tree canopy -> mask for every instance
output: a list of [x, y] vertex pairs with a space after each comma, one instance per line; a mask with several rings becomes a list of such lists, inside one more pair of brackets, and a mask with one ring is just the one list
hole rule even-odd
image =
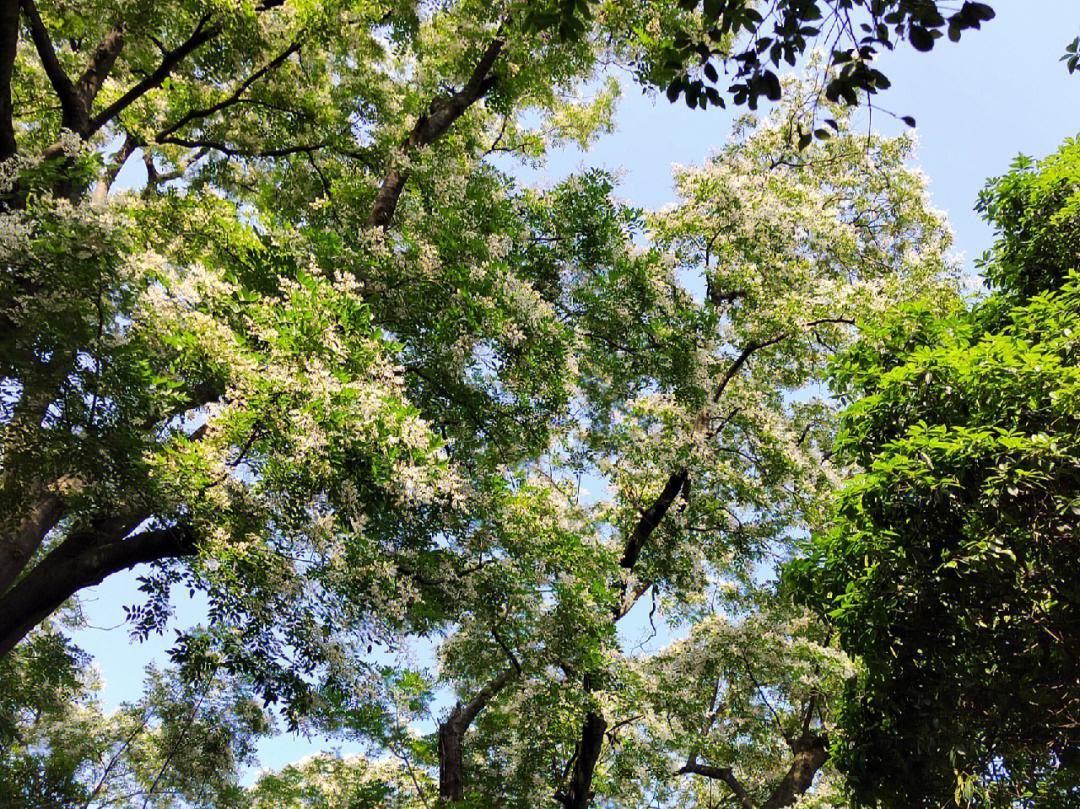
[[[828, 385], [861, 397], [917, 332], [955, 360], [992, 333], [1001, 337], [987, 355], [1006, 375], [1035, 354], [1046, 386], [1072, 344], [1024, 337], [1040, 318], [1067, 321], [1075, 237], [1070, 153], [992, 184], [982, 203], [1004, 233], [987, 272], [1001, 290], [970, 316], [960, 302], [948, 228], [912, 164], [914, 141], [857, 129], [851, 109], [889, 85], [872, 58], [903, 41], [922, 51], [993, 18], [985, 3], [782, 1], [767, 10], [749, 2], [225, 0], [21, 0], [0, 10], [0, 795], [28, 805], [269, 806], [729, 806], [745, 809], [847, 806], [857, 688], [873, 689], [874, 649], [852, 646], [852, 633], [873, 623], [811, 596], [795, 604], [774, 575], [807, 534], [820, 544], [803, 576], [858, 573], [823, 559], [843, 534], [831, 500], [858, 462], [869, 470], [842, 488], [840, 503], [853, 503], [883, 448], [870, 404], [857, 405], [840, 421]], [[613, 173], [588, 168], [547, 186], [525, 184], [512, 167], [610, 130], [619, 88], [611, 66], [694, 107], [779, 102], [738, 120], [727, 143], [703, 164], [676, 168], [674, 204], [651, 212], [624, 202]], [[85, 589], [138, 566], [141, 592], [126, 621], [135, 638], [176, 631], [168, 659], [115, 711], [103, 707], [91, 662], [65, 637]], [[316, 755], [240, 786], [258, 741], [279, 725], [361, 744], [364, 756]], [[1053, 426], [1076, 408], [1047, 392], [1050, 421], [1016, 453], [1063, 464], [1029, 485], [1071, 477]], [[1074, 597], [1053, 577], [1022, 596], [1045, 609]], [[1064, 749], [1042, 747], [1029, 760], [1056, 772]], [[636, 646], [625, 637], [636, 624], [664, 637]], [[911, 775], [940, 786], [941, 758]], [[1031, 557], [1060, 575], [1065, 556]], [[781, 62], [806, 69], [803, 78], [777, 75]], [[883, 615], [896, 604], [874, 594], [868, 602]], [[186, 624], [173, 613], [181, 603], [199, 616]]]

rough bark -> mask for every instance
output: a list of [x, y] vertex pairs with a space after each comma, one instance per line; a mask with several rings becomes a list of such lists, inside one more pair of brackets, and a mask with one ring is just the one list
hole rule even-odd
[[[455, 93], [435, 99], [430, 105], [426, 113], [420, 116], [409, 135], [401, 145], [400, 150], [406, 156], [437, 141], [467, 110], [487, 93], [496, 83], [491, 71], [505, 44], [501, 37], [496, 37], [487, 47], [464, 86]], [[390, 224], [408, 177], [408, 170], [400, 166], [391, 165], [384, 177], [375, 199], [368, 221], [369, 227], [385, 228]]]
[[196, 550], [192, 534], [178, 527], [140, 532], [132, 536], [115, 540], [107, 533], [92, 529], [75, 533], [52, 551], [0, 599], [0, 658], [5, 655], [36, 626], [79, 590], [98, 584], [108, 576], [139, 564], [192, 554]]
[[602, 749], [607, 723], [603, 716], [595, 711], [590, 711], [586, 714], [571, 776], [565, 792], [556, 796], [566, 809], [587, 809], [592, 800], [592, 782], [598, 760]]
[[457, 703], [447, 718], [438, 728], [439, 786], [440, 802], [446, 803], [464, 800], [464, 765], [463, 742], [466, 733], [476, 717], [507, 684], [517, 676], [517, 668], [508, 668], [489, 681], [469, 703]]
[[57, 523], [63, 514], [64, 506], [63, 500], [56, 487], [49, 489], [40, 486], [34, 502], [25, 513], [24, 517], [10, 534], [3, 537], [0, 546], [0, 593], [4, 593], [21, 574], [47, 534]]
[[764, 804], [762, 809], [780, 809], [794, 804], [797, 798], [809, 789], [817, 773], [828, 759], [828, 745], [825, 737], [811, 734], [805, 734], [793, 744], [793, 758], [788, 771]]
[[14, 129], [14, 115], [11, 91], [11, 86], [18, 43], [19, 27], [19, 3], [15, 0], [1, 0], [0, 5], [0, 160], [6, 160], [17, 154], [17, 146]]

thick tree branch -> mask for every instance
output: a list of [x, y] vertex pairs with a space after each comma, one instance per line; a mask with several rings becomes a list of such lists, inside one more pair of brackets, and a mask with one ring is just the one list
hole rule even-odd
[[56, 526], [63, 515], [65, 506], [61, 492], [74, 482], [65, 476], [51, 485], [39, 484], [31, 497], [32, 503], [11, 533], [4, 536], [0, 542], [0, 594], [4, 593], [22, 573], [50, 530]]
[[79, 120], [85, 116], [75, 86], [62, 67], [53, 46], [51, 38], [38, 11], [34, 0], [20, 0], [26, 18], [31, 37], [45, 73], [51, 84], [60, 102], [62, 113], [62, 126], [79, 133]]
[[733, 770], [729, 767], [717, 767], [699, 763], [696, 756], [691, 756], [687, 763], [676, 774], [692, 774], [720, 781], [727, 785], [739, 803], [741, 809], [757, 809], [745, 788], [734, 774]]
[[78, 95], [84, 107], [87, 117], [96, 98], [123, 48], [125, 29], [124, 23], [120, 22], [107, 33], [96, 48], [87, 66], [76, 84]]
[[643, 513], [624, 546], [623, 554], [620, 560], [620, 566], [628, 570], [633, 570], [647, 541], [666, 515], [677, 497], [688, 481], [689, 471], [684, 467], [671, 474], [659, 496]]
[[[400, 146], [401, 152], [405, 155], [432, 144], [445, 134], [456, 121], [494, 86], [495, 78], [491, 71], [505, 44], [500, 34], [489, 44], [463, 87], [450, 95], [437, 98], [429, 105], [427, 112], [420, 116], [409, 135]], [[368, 221], [368, 227], [386, 228], [391, 221], [408, 177], [408, 170], [392, 163], [384, 177], [376, 196]]]
[[463, 742], [466, 733], [478, 714], [519, 674], [516, 665], [504, 670], [486, 683], [468, 703], [457, 703], [447, 718], [440, 724], [438, 732], [439, 784], [440, 801], [460, 801], [464, 799], [464, 765]]
[[598, 760], [602, 749], [607, 722], [599, 712], [590, 710], [586, 715], [576, 753], [570, 779], [566, 791], [555, 794], [557, 799], [567, 809], [587, 809], [592, 799], [592, 782]]
[[75, 533], [53, 550], [7, 593], [0, 598], [0, 657], [4, 656], [31, 630], [81, 589], [98, 584], [108, 576], [139, 564], [190, 555], [195, 552], [195, 539], [191, 532], [181, 527], [148, 530], [126, 538], [116, 532], [117, 525], [129, 520], [117, 520]]
[[[17, 154], [17, 144], [14, 131], [14, 114], [11, 90], [11, 85], [18, 45], [20, 9], [18, 3], [10, 0], [0, 3], [0, 160], [6, 160]], [[3, 194], [7, 190], [0, 189]]]
[[72, 81], [61, 64], [52, 43], [52, 39], [41, 17], [34, 0], [20, 0], [26, 17], [30, 33], [44, 70], [60, 102], [62, 113], [62, 126], [84, 137], [89, 136], [90, 110], [96, 97], [123, 47], [124, 27], [123, 23], [114, 26], [104, 37], [95, 49], [83, 73], [76, 83]]
[[794, 804], [798, 797], [806, 792], [812, 784], [815, 776], [828, 759], [828, 743], [826, 737], [812, 734], [805, 734], [793, 745], [793, 759], [788, 771], [763, 805], [761, 809], [780, 809]]

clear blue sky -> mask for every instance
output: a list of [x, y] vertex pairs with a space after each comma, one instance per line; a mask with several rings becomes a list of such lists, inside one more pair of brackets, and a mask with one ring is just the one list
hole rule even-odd
[[[1064, 138], [1080, 134], [1080, 75], [1070, 76], [1059, 59], [1067, 43], [1080, 33], [1079, 0], [997, 0], [998, 17], [983, 30], [966, 34], [961, 44], [943, 43], [927, 55], [906, 48], [881, 58], [881, 65], [895, 86], [877, 100], [879, 105], [898, 114], [916, 116], [920, 144], [916, 162], [929, 177], [935, 206], [946, 211], [956, 233], [956, 248], [969, 265], [989, 245], [990, 232], [972, 211], [976, 196], [986, 178], [1004, 172], [1018, 152], [1040, 157], [1054, 150]], [[595, 166], [621, 171], [620, 195], [637, 205], [656, 208], [672, 200], [671, 165], [699, 163], [725, 141], [732, 116], [720, 110], [696, 111], [649, 98], [628, 82], [619, 112], [617, 132], [602, 138], [588, 155], [572, 149], [553, 155], [543, 173], [524, 173], [546, 185], [582, 167]], [[143, 667], [152, 660], [163, 661], [172, 636], [132, 645], [123, 626], [123, 605], [136, 603], [135, 572], [111, 579], [85, 596], [85, 613], [94, 627], [75, 633], [75, 641], [94, 656], [105, 680], [105, 702], [111, 706], [140, 696]], [[315, 750], [336, 748], [333, 741], [282, 736], [261, 745], [262, 766], [277, 767]], [[903, 125], [879, 113], [872, 124], [885, 133], [899, 132]], [[181, 616], [198, 617], [199, 605], [180, 605]], [[648, 628], [638, 619], [636, 629]]]

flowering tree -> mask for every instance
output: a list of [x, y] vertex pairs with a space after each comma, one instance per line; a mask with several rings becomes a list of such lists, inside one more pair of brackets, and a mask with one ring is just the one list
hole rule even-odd
[[[555, 142], [588, 140], [610, 125], [614, 85], [584, 103], [574, 93], [607, 60], [640, 67], [676, 32], [704, 24], [701, 12], [678, 3], [607, 3], [566, 35], [537, 22], [532, 3], [307, 3], [39, 4], [24, 0], [0, 18], [0, 143], [4, 164], [0, 291], [0, 613], [0, 654], [8, 655], [68, 599], [115, 572], [153, 562], [130, 620], [142, 635], [168, 626], [174, 590], [205, 594], [207, 624], [181, 634], [172, 654], [187, 682], [228, 674], [288, 717], [362, 737], [405, 763], [360, 762], [344, 778], [404, 801], [542, 802], [696, 800], [717, 786], [742, 806], [784, 807], [808, 791], [826, 761], [832, 702], [848, 665], [820, 626], [780, 601], [764, 579], [795, 534], [815, 526], [836, 474], [826, 458], [833, 418], [820, 389], [825, 361], [853, 336], [856, 319], [947, 283], [947, 231], [906, 162], [911, 141], [851, 135], [842, 106], [795, 82], [787, 105], [767, 120], [741, 122], [730, 145], [706, 165], [677, 172], [678, 204], [650, 215], [617, 202], [610, 176], [591, 171], [548, 190], [521, 188], [486, 159], [494, 150], [536, 160]], [[631, 654], [618, 643], [618, 626], [648, 596], [682, 640], [654, 657]], [[441, 668], [433, 682], [405, 667], [376, 665], [377, 654], [417, 635], [436, 639]], [[417, 733], [436, 686], [460, 696], [427, 739]], [[262, 801], [322, 772], [317, 761], [254, 790]], [[829, 112], [828, 136], [808, 145], [802, 133], [819, 110]], [[124, 192], [118, 180], [141, 160], [145, 186]], [[40, 110], [25, 99], [56, 98]]]
[[[829, 706], [846, 664], [829, 647], [828, 638], [798, 613], [781, 610], [760, 572], [797, 532], [817, 523], [821, 497], [835, 478], [826, 456], [831, 434], [831, 407], [813, 394], [829, 356], [853, 334], [853, 322], [887, 305], [947, 283], [947, 231], [926, 203], [922, 179], [903, 166], [910, 142], [841, 134], [800, 153], [791, 118], [798, 106], [757, 124], [745, 122], [727, 148], [705, 166], [678, 172], [679, 203], [644, 220], [651, 248], [638, 248], [628, 227], [596, 268], [585, 263], [584, 291], [568, 288], [571, 303], [599, 293], [615, 309], [595, 323], [587, 313], [577, 317], [581, 415], [518, 490], [562, 508], [557, 523], [528, 523], [529, 547], [495, 549], [483, 575], [511, 583], [511, 597], [475, 613], [443, 646], [444, 672], [473, 685], [447, 722], [472, 718], [501, 693], [477, 736], [492, 792], [535, 804], [537, 789], [547, 789], [567, 807], [585, 807], [596, 794], [633, 803], [661, 796], [693, 795], [699, 778], [718, 779], [743, 806], [785, 806], [806, 790], [826, 759]], [[647, 593], [689, 637], [654, 659], [626, 654], [615, 629]], [[576, 487], [579, 475], [601, 481], [608, 493], [595, 502]], [[499, 572], [538, 551], [563, 562], [525, 559], [531, 578]], [[696, 299], [679, 281], [691, 272], [704, 279], [708, 295]], [[762, 734], [749, 750], [739, 750], [750, 726]], [[752, 651], [743, 644], [754, 633], [769, 639]], [[541, 546], [545, 535], [559, 542], [549, 551]], [[443, 724], [442, 751], [453, 728]]]

